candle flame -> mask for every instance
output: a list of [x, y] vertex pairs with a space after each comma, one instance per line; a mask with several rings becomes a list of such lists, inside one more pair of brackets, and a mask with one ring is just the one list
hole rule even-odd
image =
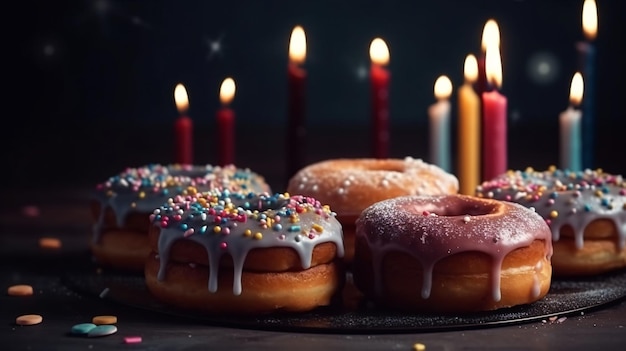
[[306, 38], [304, 30], [301, 26], [296, 26], [292, 31], [289, 43], [289, 57], [291, 61], [297, 64], [303, 64], [306, 58]]
[[437, 78], [434, 85], [434, 94], [437, 100], [441, 100], [449, 98], [452, 92], [453, 87], [450, 79], [447, 76], [443, 75]]
[[570, 101], [572, 105], [576, 106], [580, 104], [583, 96], [584, 86], [583, 78], [580, 72], [576, 72], [572, 79], [570, 91]]
[[496, 45], [494, 46], [499, 47], [500, 43], [500, 36], [499, 27], [497, 23], [494, 19], [489, 19], [485, 24], [483, 31], [481, 44], [483, 52], [487, 52], [487, 47], [491, 45]]
[[387, 65], [390, 59], [390, 55], [388, 47], [384, 40], [380, 38], [375, 38], [371, 42], [369, 51], [371, 60], [374, 64], [383, 65]]
[[223, 105], [227, 105], [232, 102], [233, 98], [234, 99], [236, 88], [234, 80], [230, 77], [227, 77], [222, 83], [220, 89], [220, 100]]
[[583, 32], [585, 36], [588, 40], [594, 40], [597, 34], [598, 21], [597, 10], [597, 6], [595, 0], [585, 0], [583, 5], [582, 16], [582, 22]]
[[478, 65], [476, 57], [472, 54], [468, 54], [466, 58], [464, 64], [464, 76], [466, 81], [470, 83], [474, 83], [477, 80], [478, 76]]
[[176, 85], [174, 92], [174, 97], [176, 106], [178, 111], [181, 115], [186, 113], [188, 109], [189, 105], [188, 95], [186, 90], [182, 83], [180, 83]]
[[497, 46], [491, 45], [487, 47], [485, 62], [485, 69], [487, 82], [492, 85], [496, 88], [500, 88], [502, 85], [502, 64], [499, 49]]

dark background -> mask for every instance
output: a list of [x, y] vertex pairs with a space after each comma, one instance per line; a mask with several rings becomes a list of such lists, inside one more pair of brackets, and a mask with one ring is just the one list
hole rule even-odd
[[[500, 24], [503, 71], [503, 93], [509, 98], [509, 167], [545, 167], [558, 161], [558, 114], [567, 107], [571, 77], [577, 69], [576, 42], [583, 39], [581, 24], [582, 0], [402, 1], [261, 1], [88, 0], [82, 1], [23, 1], [4, 33], [19, 53], [5, 48], [5, 58], [17, 58], [17, 63], [5, 65], [6, 108], [3, 152], [10, 168], [8, 185], [93, 184], [126, 167], [151, 162], [172, 163], [172, 125], [177, 113], [173, 98], [174, 86], [180, 82], [186, 86], [190, 101], [189, 114], [196, 126], [194, 139], [197, 163], [215, 163], [215, 111], [219, 108], [218, 91], [223, 78], [231, 75], [238, 85], [233, 107], [236, 111], [238, 132], [237, 163], [273, 177], [276, 184], [284, 184], [281, 174], [282, 145], [286, 118], [286, 74], [288, 41], [292, 28], [300, 23], [307, 33], [307, 123], [310, 131], [307, 161], [344, 156], [369, 156], [368, 132], [369, 118], [368, 46], [373, 37], [382, 36], [390, 47], [392, 147], [391, 156], [427, 157], [427, 107], [434, 102], [433, 83], [440, 74], [449, 75], [456, 89], [463, 81], [463, 60], [468, 53], [479, 54], [483, 24], [492, 17]], [[626, 121], [623, 103], [626, 55], [624, 51], [626, 14], [620, 1], [598, 0], [598, 15], [596, 103], [597, 132], [596, 165], [614, 173], [626, 173], [623, 139]], [[453, 96], [453, 118], [456, 114], [456, 100]], [[539, 66], [550, 68], [541, 75]]]

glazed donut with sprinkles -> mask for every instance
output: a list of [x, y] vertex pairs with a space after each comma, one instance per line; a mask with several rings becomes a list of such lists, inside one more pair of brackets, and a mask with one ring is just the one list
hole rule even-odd
[[333, 211], [313, 198], [297, 195], [291, 196], [287, 193], [273, 195], [237, 192], [223, 190], [176, 196], [151, 214], [150, 242], [153, 252], [145, 267], [146, 283], [152, 294], [161, 301], [182, 308], [213, 314], [261, 314], [279, 311], [300, 312], [331, 304], [338, 296], [344, 282], [342, 229]]
[[231, 165], [222, 167], [209, 165], [202, 166], [186, 165], [167, 165], [152, 164], [134, 168], [128, 168], [97, 185], [90, 205], [94, 224], [91, 250], [98, 264], [123, 270], [138, 272], [143, 272], [143, 265], [149, 252], [148, 235], [150, 224], [149, 217], [153, 210], [164, 203], [172, 196], [215, 188], [259, 192], [270, 191], [264, 178], [248, 169], [241, 169]]
[[591, 275], [607, 272], [626, 267], [626, 183], [621, 175], [614, 175], [598, 170], [587, 170], [580, 172], [573, 172], [552, 167], [544, 171], [536, 171], [531, 168], [521, 171], [510, 171], [492, 180], [486, 181], [477, 188], [477, 196], [516, 202], [533, 209], [542, 216], [551, 228], [554, 250], [552, 261], [555, 275], [564, 276]]

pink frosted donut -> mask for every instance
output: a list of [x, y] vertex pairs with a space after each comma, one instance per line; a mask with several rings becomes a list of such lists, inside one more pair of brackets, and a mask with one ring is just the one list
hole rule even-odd
[[547, 294], [551, 281], [551, 263], [552, 246], [549, 228], [538, 214], [517, 204], [461, 195], [442, 196], [405, 196], [378, 202], [365, 209], [356, 222], [356, 243], [353, 270], [355, 283], [367, 297], [381, 306], [423, 312], [461, 312], [490, 310], [535, 302]]

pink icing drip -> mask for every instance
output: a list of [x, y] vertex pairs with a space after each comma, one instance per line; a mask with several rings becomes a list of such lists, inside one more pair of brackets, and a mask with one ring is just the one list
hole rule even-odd
[[[500, 283], [501, 265], [506, 255], [518, 248], [529, 246], [535, 239], [544, 240], [548, 260], [552, 254], [551, 233], [544, 221], [535, 213], [517, 204], [482, 200], [465, 196], [448, 197], [444, 196], [427, 197], [415, 196], [406, 196], [378, 202], [364, 210], [357, 222], [357, 238], [364, 237], [372, 253], [375, 288], [377, 294], [382, 294], [382, 280], [381, 265], [385, 255], [393, 251], [407, 253], [420, 262], [423, 268], [422, 298], [429, 298], [432, 287], [432, 273], [437, 262], [454, 254], [471, 251], [486, 253], [492, 258], [491, 276], [491, 291], [494, 302], [501, 300]], [[496, 213], [498, 206], [502, 206], [507, 214]], [[542, 266], [538, 265], [534, 270], [539, 273]], [[424, 215], [425, 210], [432, 215]], [[467, 222], [466, 214], [470, 215]], [[535, 290], [540, 290], [538, 285]]]

